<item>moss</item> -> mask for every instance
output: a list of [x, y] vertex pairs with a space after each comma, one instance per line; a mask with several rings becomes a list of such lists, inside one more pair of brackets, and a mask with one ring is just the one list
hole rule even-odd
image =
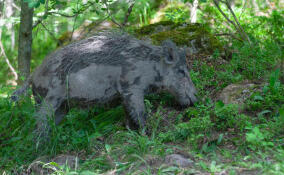
[[59, 40], [57, 47], [68, 44], [70, 42], [71, 32], [67, 31], [68, 32], [65, 32], [59, 37], [58, 42]]
[[175, 42], [178, 46], [187, 45], [188, 45], [189, 37], [186, 33], [180, 31], [172, 30], [173, 31], [168, 31], [160, 32], [151, 36], [151, 40], [152, 39], [154, 44], [160, 45], [162, 41], [167, 40], [165, 39], [170, 39]]
[[136, 35], [141, 36], [148, 35], [154, 32], [158, 26], [174, 26], [175, 24], [174, 22], [170, 21], [162, 21], [157, 23], [156, 23], [145, 26], [142, 27], [136, 30], [135, 31]]
[[160, 24], [153, 25], [150, 27], [151, 29], [144, 27], [147, 29], [149, 29], [148, 34], [149, 36], [152, 40], [153, 44], [160, 45], [163, 41], [167, 39], [171, 39], [173, 41], [179, 46], [187, 46], [191, 47], [191, 41], [195, 40], [195, 46], [199, 48], [200, 49], [201, 47], [201, 51], [209, 53], [213, 53], [215, 49], [219, 49], [219, 51], [222, 51], [222, 47], [218, 40], [207, 30], [205, 25], [200, 24], [172, 23], [166, 23], [167, 25], [171, 24], [170, 29], [165, 31], [154, 33], [152, 33], [156, 30], [151, 28]]

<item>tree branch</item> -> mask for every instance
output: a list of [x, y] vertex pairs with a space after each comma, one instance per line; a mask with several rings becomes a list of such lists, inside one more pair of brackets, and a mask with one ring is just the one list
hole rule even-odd
[[19, 7], [14, 3], [11, 5], [19, 11], [21, 10], [20, 7]]
[[[0, 47], [1, 51], [0, 56], [3, 55], [3, 57], [4, 57], [7, 64], [12, 73], [13, 74], [16, 81], [18, 80], [18, 75], [14, 68], [11, 64], [5, 52], [4, 46], [3, 45], [1, 41], [1, 39], [0, 40]], [[1, 38], [2, 32], [2, 30], [0, 30], [0, 38]]]
[[49, 11], [48, 13], [50, 14], [54, 14], [62, 16], [62, 17], [71, 18], [75, 17], [77, 14], [70, 15], [58, 12]]
[[53, 33], [41, 22], [40, 24], [42, 25], [42, 26], [51, 36], [58, 44], [60, 44], [59, 40], [55, 37]]
[[[34, 28], [44, 20], [44, 18], [48, 16], [49, 15], [54, 14], [59, 15], [63, 17], [70, 18], [77, 17], [79, 13], [76, 13], [72, 15], [62, 13], [53, 11], [48, 11], [48, 4], [49, 0], [46, 0], [45, 7], [45, 11], [43, 16], [41, 16], [41, 18], [35, 22], [34, 26], [33, 24], [33, 28]], [[83, 7], [85, 8], [78, 9], [77, 7], [77, 12], [81, 12], [81, 13], [85, 11], [95, 3], [92, 2], [87, 2], [90, 3], [86, 6]]]
[[244, 41], [235, 35], [231, 33], [219, 33], [217, 34], [213, 34], [216, 36], [231, 36], [231, 37], [240, 41]]
[[48, 12], [48, 6], [49, 0], [46, 0], [45, 5], [45, 10], [43, 16], [39, 17], [41, 18], [37, 20], [33, 26], [33, 28], [34, 28], [43, 21], [43, 19], [47, 17], [49, 13]]
[[[78, 13], [76, 13], [76, 16], [75, 16], [73, 25], [71, 35], [69, 39], [69, 41], [72, 41], [73, 35], [74, 34], [76, 21], [77, 21]], [[79, 0], [77, 0], [76, 8], [78, 8], [76, 10], [78, 11]]]
[[[238, 32], [242, 38], [242, 40], [247, 40], [250, 44], [250, 41], [248, 37], [242, 28], [241, 28], [240, 24], [237, 19], [235, 15], [228, 2], [226, 1], [227, 2], [220, 0], [213, 0], [213, 1], [215, 5], [219, 11], [225, 18], [228, 22], [232, 24]], [[227, 7], [228, 7], [234, 18], [235, 22], [229, 19], [229, 18], [222, 10], [219, 5], [219, 2], [221, 2], [225, 3]], [[237, 25], [236, 23], [237, 21]]]
[[237, 18], [230, 5], [228, 1], [229, 0], [226, 0], [226, 5], [230, 11], [233, 16], [233, 17], [239, 28], [243, 34], [246, 38], [249, 43], [251, 44], [251, 42], [248, 36], [243, 29], [240, 24]]
[[105, 4], [108, 15], [113, 23], [117, 25], [121, 28], [123, 28], [123, 26], [117, 22], [116, 21], [112, 16], [110, 12], [109, 7], [107, 3], [108, 2], [103, 3]]
[[128, 10], [125, 16], [124, 21], [122, 25], [123, 26], [125, 26], [128, 21], [128, 19], [130, 15], [135, 4], [135, 0], [130, 6], [128, 9]]

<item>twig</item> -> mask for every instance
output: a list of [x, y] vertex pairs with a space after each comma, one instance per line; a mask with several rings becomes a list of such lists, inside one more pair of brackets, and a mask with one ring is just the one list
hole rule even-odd
[[240, 41], [244, 41], [243, 40], [239, 38], [235, 35], [231, 33], [220, 33], [218, 34], [213, 34], [216, 36], [231, 36], [231, 37]]
[[51, 11], [47, 12], [50, 14], [54, 14], [62, 16], [68, 18], [72, 18], [76, 16], [77, 14], [70, 15], [58, 12]]
[[113, 23], [117, 25], [121, 28], [123, 28], [123, 26], [117, 22], [115, 20], [112, 16], [109, 10], [109, 6], [108, 6], [107, 2], [103, 3], [105, 4], [107, 11], [108, 15]]
[[55, 37], [53, 33], [41, 22], [40, 24], [42, 25], [42, 26], [51, 36], [58, 44], [60, 44], [59, 40]]
[[[106, 17], [100, 20], [98, 20], [95, 24], [94, 22], [94, 26], [96, 26], [100, 24], [105, 21], [105, 20], [109, 18], [109, 16], [106, 16]], [[87, 30], [87, 34], [89, 34], [91, 32], [92, 28], [90, 28]]]
[[117, 25], [121, 28], [123, 28], [122, 25], [115, 21], [115, 20], [110, 14], [109, 18], [110, 17], [112, 22]]
[[[13, 74], [15, 78], [16, 82], [18, 79], [18, 75], [14, 68], [11, 64], [5, 52], [4, 47], [1, 41], [1, 39], [0, 40], [0, 45], [1, 51], [0, 56], [3, 55], [7, 64], [9, 68]], [[2, 32], [2, 30], [0, 30], [0, 38], [1, 38]]]
[[244, 1], [241, 11], [240, 16], [239, 14], [239, 18], [240, 20], [245, 10], [246, 5], [247, 1]]
[[[50, 11], [47, 13], [52, 14], [54, 14], [62, 16], [68, 18], [72, 18], [78, 16], [78, 13], [73, 14], [71, 15], [67, 14], [54, 11]], [[81, 13], [85, 11], [93, 5], [95, 5], [95, 3], [90, 1], [88, 1], [88, 5], [84, 7], [86, 8], [82, 9], [84, 8], [78, 10], [78, 9], [77, 7], [77, 12], [81, 12]]]
[[[34, 26], [33, 24], [33, 28], [34, 28], [43, 21], [43, 19], [49, 15], [54, 14], [62, 16], [68, 18], [73, 18], [73, 17], [77, 18], [78, 14], [79, 13], [76, 13], [72, 15], [62, 13], [53, 11], [48, 11], [48, 4], [49, 0], [46, 0], [45, 7], [45, 11], [43, 16], [41, 16], [41, 18], [35, 22]], [[89, 5], [84, 8], [86, 9], [80, 10], [82, 9], [78, 9], [78, 6], [77, 7], [77, 11], [83, 12], [87, 10], [87, 9], [93, 5], [95, 4], [91, 2], [89, 2]], [[77, 2], [77, 6], [78, 5], [78, 0]]]
[[234, 19], [238, 26], [238, 27], [246, 38], [249, 43], [251, 44], [251, 42], [248, 36], [243, 29], [240, 24], [237, 18], [230, 5], [228, 1], [229, 0], [226, 0], [226, 5], [230, 11], [233, 16]]
[[[77, 21], [78, 13], [76, 13], [76, 16], [75, 16], [72, 30], [71, 35], [69, 41], [72, 41], [73, 35], [74, 34], [76, 21]], [[77, 0], [76, 9], [78, 12], [78, 8], [79, 0]]]
[[11, 3], [13, 4], [11, 5], [19, 11], [21, 10], [20, 7], [18, 7], [15, 3]]
[[33, 28], [34, 28], [43, 21], [43, 19], [47, 17], [49, 13], [48, 12], [48, 6], [49, 0], [46, 0], [45, 5], [45, 9], [44, 13], [41, 17], [41, 18], [37, 20], [33, 26]]
[[213, 0], [214, 3], [217, 8], [220, 12], [225, 18], [229, 23], [231, 23], [239, 32], [239, 30], [235, 23], [227, 17], [227, 16], [222, 10], [219, 6], [219, 2], [217, 0]]
[[128, 9], [128, 10], [125, 16], [124, 21], [122, 25], [123, 26], [125, 26], [128, 21], [128, 19], [130, 15], [135, 4], [135, 0], [130, 6]]

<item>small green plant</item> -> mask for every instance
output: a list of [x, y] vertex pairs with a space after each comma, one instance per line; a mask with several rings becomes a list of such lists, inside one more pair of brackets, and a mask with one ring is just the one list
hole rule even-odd
[[187, 19], [189, 19], [189, 14], [188, 10], [187, 10], [183, 8], [170, 8], [165, 11], [165, 16], [166, 20], [172, 21], [176, 23], [182, 23], [186, 22]]
[[250, 131], [246, 133], [246, 140], [248, 143], [248, 147], [252, 149], [252, 150], [256, 150], [269, 147], [269, 146], [273, 146], [275, 145], [271, 142], [266, 140], [268, 134], [264, 132], [263, 132], [258, 128], [260, 127], [254, 127], [252, 128], [246, 128], [250, 130]]
[[[0, 153], [0, 169], [10, 169], [15, 167], [15, 166], [23, 164], [24, 162], [33, 160], [37, 154], [34, 152], [35, 148], [33, 140], [33, 136], [32, 132], [35, 127], [35, 121], [33, 117], [34, 113], [34, 105], [31, 100], [28, 100], [28, 98], [21, 100], [16, 104], [12, 103], [8, 98], [0, 96], [0, 114], [1, 118], [0, 123], [0, 148], [1, 146]], [[6, 91], [6, 88], [0, 88], [0, 95], [4, 91]], [[9, 92], [6, 93], [10, 94]]]
[[243, 114], [239, 114], [239, 109], [238, 105], [230, 104], [225, 105], [223, 102], [219, 101], [216, 104], [214, 112], [215, 113], [214, 116], [213, 120], [215, 120], [215, 125], [217, 129], [222, 130], [226, 130], [230, 128], [233, 128], [242, 131], [246, 128], [244, 127], [251, 125], [249, 117]]
[[248, 105], [248, 109], [255, 111], [259, 111], [258, 114], [259, 117], [262, 117], [268, 114], [273, 116], [273, 115], [279, 111], [281, 111], [281, 106], [284, 102], [284, 89], [283, 85], [279, 82], [280, 71], [278, 68], [277, 70], [271, 73], [268, 83], [263, 86], [262, 92], [255, 92], [248, 101], [247, 103]]

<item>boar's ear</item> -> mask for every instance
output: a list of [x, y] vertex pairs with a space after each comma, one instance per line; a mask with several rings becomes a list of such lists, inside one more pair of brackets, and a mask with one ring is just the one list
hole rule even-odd
[[177, 62], [179, 58], [178, 51], [178, 50], [176, 46], [172, 41], [168, 40], [167, 40], [162, 43], [164, 55], [165, 55], [165, 62], [168, 64], [172, 64]]

